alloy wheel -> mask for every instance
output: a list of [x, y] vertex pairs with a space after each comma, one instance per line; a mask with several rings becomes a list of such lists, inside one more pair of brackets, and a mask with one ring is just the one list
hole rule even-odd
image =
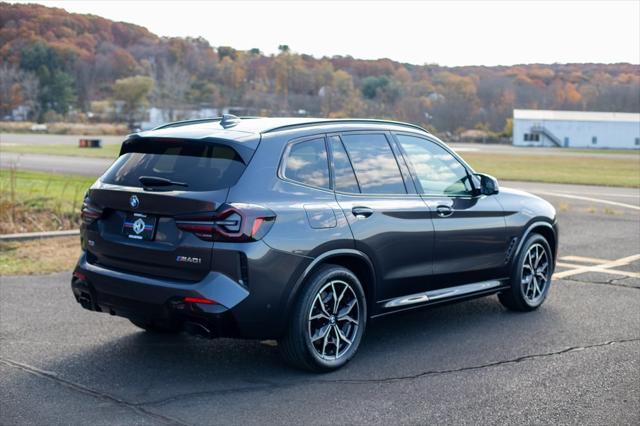
[[314, 298], [308, 317], [308, 333], [311, 344], [317, 355], [324, 360], [337, 360], [349, 351], [358, 333], [360, 309], [356, 293], [347, 282], [340, 280], [332, 280], [323, 286]]
[[528, 303], [533, 306], [537, 305], [544, 296], [550, 279], [549, 275], [550, 267], [547, 252], [541, 244], [536, 243], [531, 246], [525, 256], [522, 268], [521, 281], [523, 294]]

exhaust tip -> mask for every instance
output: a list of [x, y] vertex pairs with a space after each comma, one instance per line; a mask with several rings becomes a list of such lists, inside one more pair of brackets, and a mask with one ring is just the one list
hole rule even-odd
[[93, 300], [91, 294], [86, 292], [80, 292], [80, 293], [77, 297], [78, 304], [79, 302], [83, 308], [93, 311], [96, 309], [94, 309]]
[[211, 337], [212, 335], [211, 331], [204, 325], [200, 323], [189, 321], [183, 322], [183, 327], [186, 332], [193, 335], [207, 337]]

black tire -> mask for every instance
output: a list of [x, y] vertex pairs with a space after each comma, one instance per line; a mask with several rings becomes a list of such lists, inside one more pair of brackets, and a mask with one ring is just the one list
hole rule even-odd
[[[282, 356], [286, 362], [294, 367], [314, 372], [327, 372], [340, 368], [353, 358], [359, 346], [366, 327], [367, 313], [366, 298], [361, 284], [356, 276], [346, 268], [333, 265], [323, 265], [306, 280], [291, 312], [285, 334], [279, 341], [279, 348]], [[315, 336], [324, 336], [312, 341], [311, 333]], [[339, 300], [337, 308], [332, 300]], [[334, 299], [333, 294], [342, 293]], [[344, 336], [349, 339], [341, 340], [340, 336]], [[323, 312], [329, 313], [328, 320]], [[322, 315], [322, 318], [310, 319]], [[324, 311], [320, 311], [320, 303]]]
[[180, 328], [176, 326], [164, 325], [159, 324], [138, 319], [133, 319], [129, 318], [129, 321], [136, 326], [146, 331], [151, 333], [166, 334], [176, 334], [180, 332]]
[[[552, 252], [546, 239], [541, 234], [533, 233], [527, 237], [513, 266], [511, 280], [511, 288], [498, 294], [499, 301], [507, 308], [514, 311], [528, 312], [539, 308], [546, 299], [551, 283], [554, 262]], [[528, 257], [534, 248], [539, 253], [543, 252], [539, 249], [543, 249], [545, 258], [541, 257], [538, 268], [525, 267], [525, 262], [529, 262]], [[546, 258], [547, 265], [546, 270], [541, 270]], [[536, 293], [536, 290], [543, 285], [540, 291]], [[543, 274], [546, 278], [546, 281], [542, 281]], [[527, 272], [532, 270], [533, 276]], [[530, 275], [532, 280], [527, 280]], [[529, 283], [523, 282], [523, 276], [525, 281]], [[530, 291], [530, 287], [535, 287], [531, 290]], [[531, 263], [535, 264], [535, 260]]]

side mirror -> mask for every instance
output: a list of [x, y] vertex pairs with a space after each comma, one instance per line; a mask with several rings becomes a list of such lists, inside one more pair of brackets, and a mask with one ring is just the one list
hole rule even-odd
[[484, 174], [476, 174], [476, 176], [480, 182], [479, 193], [483, 195], [493, 195], [499, 193], [499, 187], [497, 179], [492, 176]]

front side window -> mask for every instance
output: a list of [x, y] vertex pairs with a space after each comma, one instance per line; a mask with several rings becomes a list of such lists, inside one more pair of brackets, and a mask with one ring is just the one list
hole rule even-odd
[[396, 136], [414, 170], [425, 194], [436, 195], [469, 195], [472, 191], [471, 183], [465, 167], [453, 156], [437, 144], [418, 137], [399, 134]]
[[381, 134], [346, 134], [341, 136], [354, 169], [362, 193], [369, 194], [406, 194], [404, 183], [398, 164], [385, 135]]
[[325, 188], [330, 188], [327, 155], [324, 141], [324, 137], [315, 139], [296, 143], [292, 145], [287, 155], [284, 168], [284, 175], [287, 179], [304, 184], [316, 187]]

